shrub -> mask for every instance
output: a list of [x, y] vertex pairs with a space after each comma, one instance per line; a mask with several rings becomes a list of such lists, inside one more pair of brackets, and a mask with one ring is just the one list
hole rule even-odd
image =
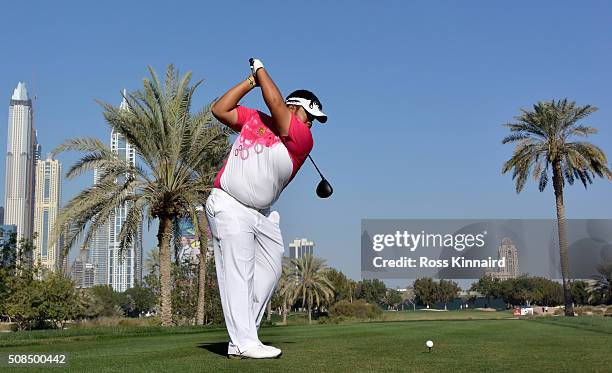
[[348, 318], [344, 316], [331, 316], [333, 317], [328, 317], [322, 318], [318, 320], [318, 324], [324, 324], [335, 325], [348, 321], [352, 320], [352, 318]]
[[349, 317], [353, 317], [359, 319], [377, 319], [382, 317], [382, 310], [375, 305], [370, 304], [362, 300], [357, 300], [351, 303], [345, 300], [343, 300], [331, 306], [329, 312], [331, 316], [335, 317], [340, 316]]
[[94, 319], [88, 320], [82, 320], [76, 323], [75, 326], [81, 328], [113, 327], [150, 326], [159, 326], [160, 321], [159, 317], [135, 318], [128, 318], [115, 316], [113, 317], [99, 317]]

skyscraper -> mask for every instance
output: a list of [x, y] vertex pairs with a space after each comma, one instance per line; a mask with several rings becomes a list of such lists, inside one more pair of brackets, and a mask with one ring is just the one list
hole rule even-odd
[[[95, 234], [91, 243], [92, 259], [96, 273], [95, 284], [106, 284], [111, 286], [117, 291], [123, 291], [134, 286], [135, 282], [140, 282], [142, 278], [142, 226], [140, 229], [131, 246], [122, 250], [119, 235], [130, 207], [129, 203], [124, 206], [117, 208], [110, 218], [108, 223], [101, 227]], [[134, 165], [136, 164], [136, 153], [134, 147], [120, 134], [111, 130], [111, 149], [121, 159]], [[95, 170], [94, 175], [94, 183], [99, 183], [102, 170]], [[127, 103], [124, 98], [120, 107], [124, 110], [128, 110]]]
[[93, 264], [89, 262], [88, 255], [89, 249], [83, 247], [74, 262], [71, 269], [71, 276], [77, 288], [89, 288], [94, 286], [94, 277], [95, 273]]
[[30, 213], [30, 217], [31, 227], [30, 229], [31, 235], [34, 231], [34, 215], [36, 202], [35, 198], [36, 192], [36, 170], [37, 164], [41, 157], [40, 152], [42, 151], [42, 147], [38, 142], [38, 135], [36, 130], [32, 126], [32, 175], [29, 181], [30, 185], [30, 207], [31, 205]]
[[50, 153], [45, 160], [38, 160], [36, 167], [36, 181], [34, 223], [34, 232], [36, 233], [34, 255], [34, 259], [36, 263], [49, 270], [54, 271], [61, 269], [62, 265], [59, 260], [59, 240], [52, 241], [52, 233], [58, 213], [61, 199], [61, 183], [62, 167], [58, 160], [53, 160]]
[[28, 95], [25, 83], [19, 82], [10, 100], [8, 124], [7, 149], [5, 183], [5, 209], [4, 224], [17, 226], [17, 242], [23, 238], [30, 238], [32, 233], [33, 192], [34, 176], [33, 172], [35, 141], [34, 136], [32, 103]]
[[314, 255], [314, 243], [311, 241], [309, 241], [305, 238], [301, 239], [295, 239], [294, 242], [289, 244], [289, 259], [302, 259], [306, 255]]
[[[90, 250], [91, 259], [90, 260], [94, 267], [94, 285], [108, 285], [108, 257], [109, 245], [108, 247], [109, 226], [108, 222], [100, 226], [100, 228], [93, 233], [90, 243], [91, 252]], [[101, 175], [101, 171], [95, 168], [94, 173], [94, 185], [100, 181]]]
[[498, 248], [498, 260], [505, 258], [505, 267], [496, 271], [486, 271], [484, 276], [489, 276], [493, 278], [497, 278], [503, 280], [511, 279], [516, 278], [520, 275], [519, 269], [519, 265], [518, 250], [510, 238], [506, 237], [502, 239], [501, 245]]
[[3, 225], [4, 225], [4, 207], [2, 206], [0, 206], [0, 226]]

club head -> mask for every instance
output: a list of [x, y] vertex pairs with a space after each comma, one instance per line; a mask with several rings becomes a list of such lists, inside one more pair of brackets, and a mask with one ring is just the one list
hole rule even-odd
[[319, 198], [326, 198], [330, 197], [333, 193], [333, 189], [329, 182], [324, 178], [323, 178], [318, 185], [316, 189], [316, 192]]

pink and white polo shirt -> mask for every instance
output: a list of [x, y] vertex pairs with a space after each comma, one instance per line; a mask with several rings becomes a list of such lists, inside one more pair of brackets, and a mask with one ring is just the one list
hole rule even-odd
[[309, 128], [292, 113], [288, 136], [278, 136], [269, 115], [247, 107], [237, 106], [238, 117], [236, 126], [240, 128], [240, 133], [233, 145], [230, 153], [224, 165], [217, 175], [213, 187], [222, 189], [243, 204], [258, 209], [266, 209], [274, 203], [305, 161], [313, 146], [313, 139]]

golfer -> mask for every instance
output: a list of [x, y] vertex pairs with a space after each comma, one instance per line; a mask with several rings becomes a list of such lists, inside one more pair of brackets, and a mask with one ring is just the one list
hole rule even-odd
[[[220, 295], [227, 329], [229, 335], [228, 358], [275, 358], [280, 356], [281, 349], [261, 344], [257, 332], [264, 312], [282, 272], [283, 241], [279, 226], [280, 215], [270, 208], [299, 170], [313, 147], [313, 140], [310, 129], [315, 119], [325, 124], [327, 117], [321, 110], [322, 105], [314, 94], [305, 90], [294, 91], [285, 101], [260, 60], [251, 61], [251, 74], [243, 81], [225, 93], [212, 107], [212, 113], [221, 122], [239, 132], [238, 136], [224, 165], [218, 174], [206, 204], [206, 213], [212, 235]], [[270, 115], [237, 104], [249, 92], [259, 85]]]

